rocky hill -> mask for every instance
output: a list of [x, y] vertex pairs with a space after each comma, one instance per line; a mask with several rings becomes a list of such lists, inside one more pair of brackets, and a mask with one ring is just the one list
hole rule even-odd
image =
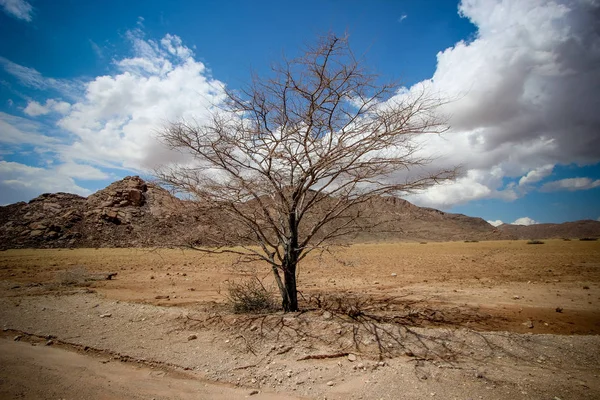
[[174, 245], [174, 239], [181, 236], [195, 221], [194, 216], [185, 211], [189, 208], [185, 203], [158, 186], [147, 183], [138, 177], [127, 177], [86, 198], [66, 193], [44, 194], [26, 203], [22, 202], [0, 208], [0, 246], [4, 248], [41, 247], [133, 247], [167, 245]]
[[[191, 242], [210, 244], [210, 238], [217, 234], [222, 235], [237, 228], [229, 221], [224, 220], [218, 213], [207, 214], [190, 202], [178, 199], [162, 188], [134, 176], [116, 182], [86, 198], [68, 193], [44, 194], [26, 203], [22, 202], [0, 207], [0, 248], [128, 247], [176, 246]], [[357, 241], [394, 240], [427, 241], [560, 238], [600, 237], [600, 221], [580, 221], [563, 224], [544, 224], [529, 226], [504, 225], [496, 229], [482, 219], [415, 206], [401, 198], [377, 198], [362, 206], [367, 210], [377, 210], [366, 214], [384, 229], [361, 232], [351, 239]]]
[[581, 221], [568, 222], [560, 224], [539, 224], [524, 226], [505, 224], [499, 226], [498, 230], [502, 235], [508, 239], [539, 239], [562, 238], [568, 239], [579, 238], [600, 238], [600, 222], [591, 220], [579, 220]]

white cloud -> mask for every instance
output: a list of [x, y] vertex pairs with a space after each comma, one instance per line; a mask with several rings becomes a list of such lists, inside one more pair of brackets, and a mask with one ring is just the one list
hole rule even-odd
[[532, 170], [522, 177], [519, 181], [519, 186], [523, 186], [529, 184], [535, 183], [540, 181], [551, 174], [555, 165], [551, 165], [546, 165]]
[[538, 222], [528, 217], [521, 217], [510, 224], [515, 225], [522, 225], [527, 226], [531, 225], [538, 224]]
[[52, 147], [61, 143], [58, 139], [39, 133], [42, 128], [39, 123], [27, 119], [0, 112], [0, 143], [5, 146], [10, 145], [15, 145], [17, 146], [25, 144]]
[[[78, 194], [85, 196], [90, 195], [91, 191], [76, 184], [72, 176], [55, 169], [49, 169], [34, 167], [14, 162], [0, 161], [0, 204], [8, 204], [26, 199], [30, 199], [46, 192], [56, 192], [61, 191]], [[81, 165], [76, 167], [79, 170], [90, 167]], [[87, 169], [88, 173], [92, 171]]]
[[53, 90], [59, 92], [65, 96], [73, 99], [78, 98], [81, 92], [81, 82], [74, 80], [59, 79], [44, 77], [40, 72], [33, 68], [23, 66], [15, 63], [5, 58], [0, 56], [0, 62], [4, 67], [5, 71], [18, 79], [21, 84], [34, 89], [47, 91], [48, 90]]
[[44, 105], [41, 104], [35, 101], [29, 101], [28, 104], [24, 110], [25, 114], [33, 117], [47, 114], [53, 111], [57, 112], [61, 114], [66, 114], [69, 112], [71, 104], [63, 101], [58, 101], [54, 99], [48, 99]]
[[497, 227], [503, 224], [504, 224], [504, 222], [500, 220], [489, 220], [485, 222], [487, 222], [495, 227]]
[[30, 3], [24, 0], [0, 0], [0, 5], [3, 8], [4, 12], [12, 16], [29, 22], [32, 20], [32, 16], [33, 8]]
[[[439, 94], [452, 100], [441, 109], [449, 118], [451, 130], [444, 135], [423, 138], [424, 154], [436, 157], [434, 166], [443, 167], [462, 165], [467, 177], [456, 182], [455, 187], [433, 188], [418, 196], [420, 203], [444, 208], [482, 198], [498, 198], [515, 199], [534, 189], [537, 183], [551, 175], [554, 165], [577, 163], [581, 165], [600, 162], [600, 117], [600, 102], [596, 89], [600, 84], [600, 31], [596, 29], [595, 17], [600, 13], [600, 3], [596, 1], [578, 0], [541, 1], [537, 0], [463, 0], [459, 7], [461, 13], [478, 27], [477, 36], [470, 42], [462, 41], [438, 54], [436, 71], [433, 77], [410, 88], [410, 92], [417, 92], [424, 87], [432, 94]], [[475, 170], [476, 180], [468, 174]]]
[[408, 17], [407, 14], [403, 13], [405, 14], [403, 14], [399, 17], [398, 22], [402, 22]]
[[541, 187], [540, 191], [546, 192], [561, 191], [565, 190], [569, 191], [586, 190], [598, 187], [600, 187], [600, 180], [593, 180], [586, 177], [582, 178], [578, 177], [576, 178], [572, 178], [564, 179], [556, 181], [549, 182], [545, 184]]
[[133, 57], [115, 61], [121, 73], [97, 77], [86, 84], [84, 99], [73, 104], [67, 114], [57, 123], [61, 128], [76, 135], [76, 142], [62, 151], [66, 158], [110, 166], [139, 170], [148, 169], [173, 160], [181, 155], [169, 151], [156, 140], [156, 133], [165, 123], [183, 118], [190, 120], [201, 120], [211, 108], [224, 99], [223, 84], [211, 78], [202, 62], [194, 60], [192, 51], [183, 45], [181, 39], [173, 35], [167, 35], [159, 42], [144, 39], [142, 32], [137, 30], [127, 34], [134, 50]]
[[[49, 167], [28, 169], [22, 163], [12, 169], [20, 171], [19, 178], [6, 179], [7, 167], [0, 171], [0, 178], [14, 199], [30, 198], [35, 187], [54, 187], [53, 191], [71, 189], [77, 193], [86, 193], [74, 183], [74, 179], [106, 179], [107, 175], [97, 168], [105, 167], [142, 172], [150, 170], [159, 165], [182, 159], [183, 155], [169, 150], [155, 138], [157, 131], [168, 122], [183, 119], [201, 122], [211, 109], [224, 99], [224, 84], [212, 78], [204, 64], [194, 59], [194, 54], [177, 36], [169, 34], [159, 41], [145, 39], [140, 29], [127, 33], [134, 53], [128, 58], [113, 60], [117, 72], [95, 78], [87, 82], [58, 80], [44, 76], [37, 71], [0, 58], [0, 64], [23, 84], [34, 89], [59, 91], [65, 98], [70, 91], [74, 100], [71, 104], [55, 98], [39, 101], [29, 101], [23, 112], [30, 117], [45, 115], [44, 125], [33, 120], [0, 113], [0, 142], [22, 151], [22, 145], [32, 146]], [[30, 178], [35, 174], [27, 174], [28, 170], [39, 172], [39, 179]], [[48, 132], [57, 138], [46, 137], [39, 132]], [[53, 118], [56, 126], [48, 125]]]

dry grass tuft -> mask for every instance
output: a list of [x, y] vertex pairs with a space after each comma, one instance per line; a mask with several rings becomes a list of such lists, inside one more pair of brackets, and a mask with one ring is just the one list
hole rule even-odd
[[526, 243], [532, 245], [545, 244], [545, 242], [538, 240], [531, 240]]
[[235, 282], [230, 282], [227, 289], [227, 299], [232, 308], [234, 313], [243, 314], [241, 313], [261, 314], [275, 312], [278, 308], [275, 302], [272, 290], [266, 288], [256, 276], [254, 279], [243, 281], [239, 283]]

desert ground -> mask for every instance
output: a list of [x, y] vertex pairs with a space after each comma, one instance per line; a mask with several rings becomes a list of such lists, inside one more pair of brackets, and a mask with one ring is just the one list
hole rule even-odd
[[[176, 399], [275, 398], [338, 399], [600, 399], [600, 241], [546, 240], [544, 244], [532, 245], [524, 241], [356, 244], [310, 255], [300, 267], [301, 313], [233, 314], [227, 301], [228, 285], [258, 278], [267, 287], [273, 286], [268, 267], [258, 263], [241, 262], [235, 256], [210, 254], [178, 249], [104, 249], [9, 250], [0, 252], [0, 359], [0, 398], [51, 399]], [[108, 281], [107, 273], [118, 273]]]

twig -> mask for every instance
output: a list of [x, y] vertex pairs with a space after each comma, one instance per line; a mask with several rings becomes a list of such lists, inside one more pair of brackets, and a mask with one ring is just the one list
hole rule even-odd
[[339, 353], [329, 354], [325, 354], [309, 355], [301, 358], [296, 361], [300, 361], [312, 359], [323, 359], [338, 358], [347, 356], [349, 353], [345, 352], [341, 352]]
[[283, 349], [277, 352], [276, 355], [281, 355], [286, 353], [293, 349], [293, 346], [289, 346], [289, 347]]

